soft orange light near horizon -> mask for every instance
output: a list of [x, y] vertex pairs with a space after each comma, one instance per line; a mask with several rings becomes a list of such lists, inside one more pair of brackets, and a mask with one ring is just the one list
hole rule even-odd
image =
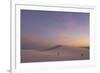
[[89, 40], [90, 39], [86, 38], [82, 37], [84, 38], [71, 39], [63, 39], [56, 42], [57, 43], [58, 42], [60, 44], [68, 46], [78, 47], [85, 46], [89, 46]]
[[[90, 42], [89, 38], [85, 37], [73, 38], [64, 38], [62, 37], [55, 40], [46, 39], [45, 41], [45, 38], [40, 37], [42, 38], [38, 37], [37, 37], [33, 35], [26, 35], [28, 36], [24, 36], [23, 39], [25, 41], [27, 41], [27, 43], [33, 43], [34, 44], [35, 43], [41, 45], [45, 45], [49, 46], [56, 45], [62, 45], [74, 47], [84, 47], [89, 46], [89, 40]], [[60, 33], [63, 35], [64, 35], [64, 33]]]
[[79, 38], [81, 39], [77, 39], [72, 42], [73, 47], [74, 46], [79, 46], [77, 47], [84, 46], [89, 46], [89, 39], [85, 38]]

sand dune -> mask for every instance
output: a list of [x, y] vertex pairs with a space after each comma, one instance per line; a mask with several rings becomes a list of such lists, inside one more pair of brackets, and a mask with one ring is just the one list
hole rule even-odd
[[70, 60], [82, 60], [89, 59], [89, 49], [83, 48], [67, 47], [63, 46], [62, 48], [62, 46], [58, 46], [58, 47], [51, 48], [51, 50], [49, 49], [45, 50], [41, 50], [29, 49], [22, 49], [21, 52], [21, 62], [36, 62], [51, 61], [58, 61], [67, 60], [65, 61]]

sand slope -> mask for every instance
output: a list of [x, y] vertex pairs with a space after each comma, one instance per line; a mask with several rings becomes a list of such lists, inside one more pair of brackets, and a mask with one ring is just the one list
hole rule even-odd
[[89, 59], [89, 49], [84, 48], [80, 48], [66, 47], [58, 47], [50, 50], [46, 50], [40, 51], [42, 50], [28, 49], [21, 49], [21, 62], [36, 62], [51, 61], [58, 61], [67, 60], [65, 61], [70, 60], [82, 60]]

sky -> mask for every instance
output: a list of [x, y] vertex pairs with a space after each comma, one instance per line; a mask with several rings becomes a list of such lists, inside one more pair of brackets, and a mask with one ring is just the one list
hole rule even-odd
[[34, 49], [41, 48], [45, 48], [56, 45], [75, 46], [73, 47], [77, 46], [78, 47], [85, 46], [89, 46], [89, 13], [84, 13], [80, 12], [82, 13], [76, 12], [68, 12], [52, 11], [47, 11], [31, 10], [21, 10], [21, 48], [30, 48]]

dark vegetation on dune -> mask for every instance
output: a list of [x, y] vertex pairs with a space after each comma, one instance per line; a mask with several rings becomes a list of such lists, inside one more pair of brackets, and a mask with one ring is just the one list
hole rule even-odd
[[59, 48], [63, 47], [62, 48], [64, 47], [61, 45], [55, 45], [57, 46], [53, 46], [49, 48], [43, 49], [40, 51], [46, 51], [53, 50]]
[[52, 50], [57, 48], [64, 47], [61, 45], [57, 45], [46, 49], [44, 50]]
[[91, 47], [87, 46], [83, 46], [79, 48], [84, 48], [89, 49]]
[[[28, 48], [21, 48], [24, 49], [29, 50], [29, 49], [33, 50], [31, 49], [41, 51], [47, 51], [56, 49], [60, 48], [64, 48], [64, 46], [62, 45], [54, 45], [56, 46], [52, 46], [49, 48], [44, 48], [40, 49]], [[82, 48], [89, 49], [91, 47], [87, 46], [82, 46], [77, 48]], [[71, 47], [67, 46], [66, 48], [70, 48], [71, 49], [76, 47]]]

